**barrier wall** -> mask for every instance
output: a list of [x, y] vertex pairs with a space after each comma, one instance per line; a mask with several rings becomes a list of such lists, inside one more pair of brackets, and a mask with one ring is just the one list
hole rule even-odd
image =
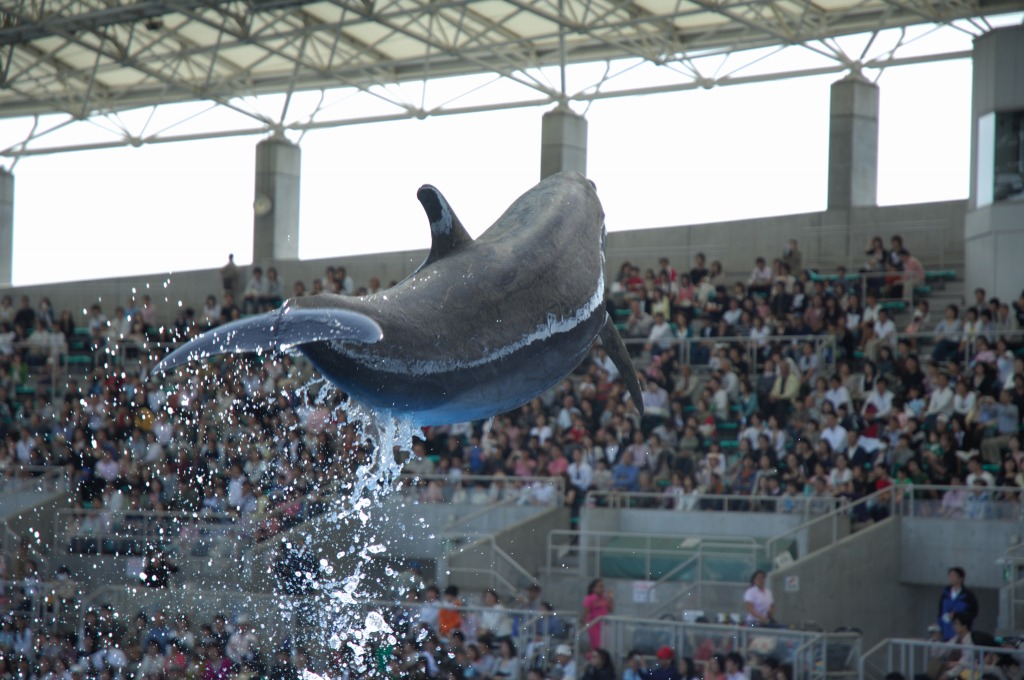
[[[915, 518], [903, 517], [903, 538], [900, 545], [901, 561], [900, 579], [906, 583], [944, 587], [947, 583], [948, 567], [961, 565], [968, 574], [968, 585], [973, 588], [999, 588], [1004, 584], [1001, 567], [997, 562], [1008, 548], [1020, 542], [1024, 527], [1019, 522], [963, 519]], [[983, 523], [984, 531], [978, 530]]]
[[[829, 270], [842, 263], [853, 269], [863, 261], [866, 242], [873, 235], [883, 236], [888, 247], [888, 237], [896, 233], [903, 235], [908, 248], [929, 268], [962, 266], [964, 259], [964, 200], [938, 203], [860, 208], [847, 211], [830, 211], [706, 224], [615, 232], [608, 235], [606, 275], [611, 278], [626, 259], [646, 268], [655, 266], [662, 255], [668, 256], [678, 270], [689, 270], [695, 253], [704, 251], [709, 261], [718, 258], [737, 280], [746, 278], [757, 256], [777, 257], [789, 238], [798, 238], [806, 266], [819, 265]], [[49, 296], [56, 310], [70, 309], [79, 314], [99, 299], [107, 315], [133, 295], [149, 294], [157, 307], [160, 323], [170, 323], [178, 311], [178, 300], [199, 309], [208, 294], [221, 294], [219, 270], [194, 270], [88, 281], [9, 288], [11, 295], [28, 295], [34, 302], [41, 296]], [[308, 291], [314, 279], [322, 276], [327, 266], [345, 266], [358, 287], [375, 275], [385, 286], [406, 276], [425, 258], [424, 250], [300, 261], [257, 262], [263, 267], [276, 266], [286, 296], [292, 293], [294, 281], [303, 280]]]
[[778, 619], [787, 625], [814, 621], [827, 631], [846, 626], [858, 628], [863, 632], [865, 645], [870, 646], [887, 637], [921, 635], [921, 616], [913, 592], [900, 584], [900, 551], [901, 529], [899, 520], [893, 518], [866, 528], [840, 541], [831, 547], [814, 553], [770, 574], [769, 586], [775, 598]]

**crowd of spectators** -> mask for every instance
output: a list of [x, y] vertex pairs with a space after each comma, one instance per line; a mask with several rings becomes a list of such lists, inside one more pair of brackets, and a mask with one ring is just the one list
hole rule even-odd
[[[673, 510], [718, 509], [721, 495], [750, 496], [746, 510], [796, 511], [809, 501], [852, 501], [880, 490], [915, 484], [914, 497], [932, 500], [937, 513], [972, 515], [977, 496], [1019, 501], [1024, 459], [1020, 438], [1024, 391], [1024, 361], [1020, 356], [1024, 297], [1009, 304], [980, 292], [963, 308], [951, 305], [935, 320], [925, 296], [910, 309], [890, 304], [924, 280], [923, 268], [896, 238], [890, 251], [873, 242], [863, 272], [826, 275], [805, 268], [795, 240], [770, 265], [760, 257], [745, 282], [729, 280], [721, 263], [697, 255], [689, 272], [677, 272], [666, 257], [647, 272], [626, 262], [613, 282], [606, 301], [641, 369], [645, 418], [639, 419], [615, 365], [599, 345], [570, 378], [532, 402], [489, 422], [430, 428], [409, 454], [406, 471], [423, 479], [420, 499], [488, 503], [512, 497], [531, 503], [565, 502], [577, 514], [591, 491], [636, 493], [636, 502]], [[0, 298], [0, 469], [7, 478], [41, 466], [67, 466], [78, 493], [77, 508], [87, 510], [192, 512], [236, 522], [252, 540], [265, 539], [319, 511], [337, 480], [347, 479], [368, 452], [339, 408], [344, 396], [306, 388], [312, 373], [295, 358], [222, 357], [178, 378], [171, 392], [141, 377], [155, 358], [145, 347], [176, 342], [231, 319], [272, 308], [285, 296], [275, 271], [253, 273], [245, 287], [232, 262], [222, 272], [225, 289], [194, 308], [184, 304], [166, 319], [148, 295], [130, 299], [109, 317], [98, 302], [81, 318], [66, 310], [56, 314], [48, 300]], [[309, 286], [296, 281], [292, 294], [363, 294], [381, 290], [377, 278], [359, 289], [343, 268], [330, 268]], [[38, 366], [77, 352], [90, 358], [83, 374], [64, 372], [54, 400], [31, 388], [46, 374]], [[561, 485], [535, 482], [540, 477], [564, 479]], [[470, 475], [493, 478], [464, 484]]]
[[85, 612], [77, 629], [42, 629], [33, 625], [29, 618], [19, 614], [6, 618], [0, 626], [0, 678], [22, 680], [63, 680], [92, 679], [115, 680], [167, 680], [190, 678], [209, 680], [272, 678], [276, 680], [300, 680], [300, 670], [310, 666], [304, 650], [286, 645], [264, 645], [244, 614], [231, 621], [221, 613], [199, 627], [194, 625], [186, 615], [169, 616], [165, 611], [140, 612], [128, 621], [107, 604]]

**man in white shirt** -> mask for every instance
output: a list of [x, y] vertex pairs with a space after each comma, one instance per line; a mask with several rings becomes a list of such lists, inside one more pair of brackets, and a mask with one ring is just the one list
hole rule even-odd
[[949, 386], [949, 378], [943, 373], [939, 372], [936, 376], [936, 383], [929, 398], [928, 406], [924, 414], [926, 423], [929, 428], [934, 426], [934, 421], [941, 415], [945, 415], [947, 418], [953, 416], [953, 407], [955, 395], [953, 391]]
[[837, 417], [833, 412], [827, 415], [827, 426], [820, 432], [820, 438], [826, 441], [829, 445], [833, 453], [841, 453], [845, 452], [847, 445], [847, 431], [838, 421]]
[[614, 382], [619, 376], [619, 371], [614, 362], [608, 355], [606, 350], [603, 346], [599, 345], [595, 348], [595, 352], [592, 361], [607, 374], [608, 382]]
[[849, 392], [838, 375], [833, 375], [830, 379], [830, 386], [825, 395], [826, 400], [829, 401], [837, 412], [841, 406], [845, 406], [850, 410], [851, 400]]
[[883, 377], [877, 380], [875, 389], [871, 391], [865, 400], [860, 414], [869, 421], [888, 419], [892, 412], [893, 394], [887, 390], [887, 380]]
[[722, 387], [726, 392], [730, 401], [734, 401], [738, 398], [739, 392], [739, 379], [733, 368], [731, 360], [723, 358], [720, 363], [720, 382]]
[[713, 377], [708, 380], [707, 388], [712, 394], [712, 411], [715, 418], [721, 421], [728, 420], [729, 416], [729, 401], [728, 394], [722, 386], [717, 377]]
[[757, 257], [755, 263], [755, 267], [752, 271], [748, 283], [748, 287], [751, 292], [762, 292], [766, 294], [769, 292], [773, 279], [773, 273], [771, 268], [766, 265], [766, 260], [762, 257]]
[[648, 334], [646, 347], [647, 351], [653, 354], [660, 353], [670, 347], [670, 339], [674, 336], [674, 332], [671, 326], [666, 320], [664, 314], [660, 312], [655, 312], [654, 317], [654, 322]]
[[593, 471], [585, 456], [585, 451], [580, 445], [573, 449], [572, 454], [573, 462], [569, 464], [567, 471], [570, 484], [577, 490], [577, 494], [581, 496], [589, 490], [592, 484]]
[[980, 456], [976, 455], [969, 459], [967, 464], [969, 472], [966, 478], [965, 483], [968, 488], [972, 487], [977, 480], [982, 480], [988, 488], [996, 486], [996, 481], [993, 475], [982, 467]]
[[894, 351], [897, 346], [897, 330], [895, 324], [889, 317], [888, 311], [881, 307], [877, 312], [877, 317], [874, 326], [874, 330], [879, 346], [889, 346]]

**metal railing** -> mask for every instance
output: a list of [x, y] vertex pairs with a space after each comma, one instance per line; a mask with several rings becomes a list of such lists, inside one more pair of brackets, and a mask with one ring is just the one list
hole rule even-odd
[[6, 520], [0, 520], [0, 553], [7, 562], [7, 571], [9, 575], [22, 556], [35, 562], [40, 574], [50, 577], [53, 573], [50, 569], [49, 558], [39, 550], [39, 542], [24, 539], [11, 529]]
[[21, 616], [27, 617], [33, 628], [50, 629], [59, 622], [65, 622], [70, 612], [76, 610], [73, 598], [66, 599], [60, 596], [58, 583], [39, 580], [35, 578], [27, 578], [19, 580], [0, 580], [0, 610], [7, 612], [15, 612]]
[[[764, 545], [769, 558], [774, 563], [782, 553], [791, 553], [791, 547], [800, 535], [815, 535], [816, 545], [808, 545], [808, 552], [814, 552], [832, 545], [849, 534], [841, 530], [840, 521], [847, 521], [851, 523], [883, 519], [894, 516], [897, 512], [898, 495], [894, 486], [890, 486], [853, 501], [838, 504], [833, 510], [769, 539]], [[796, 558], [805, 557], [797, 554]]]
[[[418, 475], [403, 473], [397, 478], [396, 493], [407, 500], [422, 503], [446, 503], [477, 505], [484, 506], [508, 501], [520, 505], [535, 505], [558, 506], [563, 505], [565, 492], [565, 481], [563, 477], [550, 477], [546, 476], [522, 477], [507, 475], [460, 475], [456, 477], [448, 475]], [[542, 493], [535, 493], [535, 485], [546, 485]]]
[[582, 640], [592, 626], [600, 625], [601, 645], [612, 653], [614, 659], [624, 659], [627, 652], [635, 650], [646, 656], [653, 656], [661, 646], [670, 646], [678, 657], [685, 656], [696, 659], [702, 668], [711, 654], [737, 652], [754, 665], [770, 657], [792, 670], [787, 675], [793, 680], [812, 680], [853, 675], [861, 663], [861, 636], [857, 633], [828, 633], [780, 628], [769, 628], [622, 617], [613, 615], [602, 617], [586, 625], [579, 633]]
[[1002, 599], [1000, 603], [1000, 629], [1012, 631], [1018, 631], [1024, 628], [1024, 543], [1019, 543], [1006, 550], [1002, 558], [997, 561], [1002, 570], [1004, 585], [1002, 589]]
[[70, 554], [145, 557], [148, 551], [156, 549], [175, 555], [209, 558], [217, 557], [219, 561], [231, 562], [237, 559], [248, 542], [247, 535], [231, 515], [176, 512], [114, 511], [106, 509], [62, 509], [57, 512], [53, 522], [57, 549]]
[[207, 591], [185, 583], [181, 586], [155, 589], [129, 586], [104, 586], [93, 591], [82, 599], [79, 609], [78, 631], [84, 630], [84, 614], [109, 604], [123, 621], [129, 621], [140, 611], [152, 616], [159, 611], [165, 615], [168, 621], [174, 621], [178, 615], [187, 615], [194, 625], [213, 621], [216, 615], [224, 615], [229, 624], [245, 616], [256, 634], [259, 645], [265, 653], [271, 651], [275, 644], [286, 639], [295, 640], [296, 619], [286, 604], [285, 598], [273, 595], [220, 589]]
[[[907, 679], [926, 675], [935, 678], [952, 669], [952, 677], [980, 678], [992, 670], [1000, 654], [1016, 654], [1016, 650], [982, 646], [962, 645], [935, 641], [897, 638], [884, 640], [862, 654], [858, 666], [858, 676], [860, 680], [882, 680], [889, 672], [899, 672]], [[993, 677], [1006, 677], [1000, 672], [995, 672]], [[965, 675], [959, 675], [966, 670]]]
[[[696, 558], [696, 565], [703, 565], [702, 560], [712, 557], [720, 557], [745, 561], [749, 567], [745, 572], [742, 580], [747, 580], [758, 564], [765, 562], [767, 555], [765, 544], [754, 539], [741, 537], [733, 539], [723, 538], [709, 539], [701, 537], [684, 538], [677, 534], [640, 534], [633, 532], [554, 530], [548, 533], [546, 551], [547, 570], [575, 573], [582, 577], [601, 578], [604, 559], [611, 557], [639, 558], [642, 565], [641, 573], [633, 576], [634, 580], [656, 581], [665, 578], [682, 580], [685, 568]], [[654, 561], [662, 558], [673, 563], [668, 569], [655, 568]], [[615, 545], [616, 541], [627, 541], [629, 545]], [[696, 579], [701, 578], [701, 571], [695, 571]], [[567, 565], [571, 562], [576, 562], [575, 568]], [[672, 546], [665, 546], [666, 542], [672, 542]]]
[[908, 484], [896, 486], [896, 508], [903, 517], [930, 518], [1024, 521], [1024, 491], [1019, 487], [980, 487]]
[[[746, 336], [718, 336], [710, 338], [690, 337], [670, 337], [659, 340], [656, 344], [677, 347], [680, 363], [698, 368], [707, 364], [712, 355], [716, 345], [736, 346], [740, 348], [749, 367], [749, 373], [754, 376], [763, 368], [764, 360], [761, 350], [767, 348], [777, 348], [784, 346], [795, 348], [804, 343], [810, 343], [817, 358], [818, 371], [823, 375], [830, 375], [836, 371], [837, 355], [835, 336], [828, 334], [819, 335], [770, 335], [763, 339]], [[648, 342], [646, 338], [630, 337], [623, 337], [624, 343], [634, 356], [634, 363], [640, 366], [646, 366], [650, 361], [644, 348]]]
[[0, 492], [7, 494], [22, 492], [32, 492], [49, 494], [68, 491], [69, 487], [67, 471], [65, 466], [50, 466], [14, 465], [4, 470], [0, 478]]
[[[453, 578], [458, 574], [471, 575], [477, 579], [482, 573], [487, 576], [489, 587], [506, 592], [518, 592], [536, 581], [536, 578], [507, 552], [498, 545], [493, 535], [483, 535], [460, 545], [450, 536], [445, 536], [445, 542], [448, 547], [445, 555], [447, 577], [452, 581], [459, 582], [459, 578]], [[468, 553], [483, 556], [487, 567], [481, 568], [479, 564], [469, 567], [461, 567], [451, 564], [452, 553]]]
[[[573, 658], [580, 659], [578, 639], [575, 633], [580, 629], [579, 613], [575, 612], [547, 611], [502, 606], [500, 612], [512, 626], [512, 639], [518, 651], [519, 658], [530, 663], [537, 660], [554, 662], [554, 648], [560, 644], [569, 644], [573, 649]], [[359, 605], [359, 611], [363, 616], [375, 611], [383, 616], [391, 628], [397, 632], [403, 624], [413, 626], [419, 625], [423, 601], [398, 603], [385, 600], [371, 600]], [[478, 630], [481, 617], [494, 609], [477, 603], [483, 595], [463, 595], [462, 605], [454, 606], [439, 602], [439, 606], [451, 611], [457, 611], [463, 620], [462, 630], [470, 637]], [[498, 592], [507, 595], [519, 590], [505, 590], [498, 588]]]
[[[849, 255], [831, 252], [829, 262], [832, 266], [845, 265], [850, 272], [857, 272], [866, 262], [866, 248], [875, 236], [883, 238], [883, 244], [888, 251], [890, 235], [899, 234], [912, 254], [923, 262], [938, 263], [939, 269], [945, 269], [955, 264], [962, 266], [963, 258], [962, 241], [959, 248], [950, 245], [945, 236], [950, 233], [949, 222], [937, 220], [904, 220], [885, 223], [885, 236], [880, 232], [879, 225], [874, 223], [853, 224], [836, 228], [816, 226], [803, 228], [804, 234], [800, 239], [800, 243], [815, 244], [814, 248], [821, 250], [820, 240], [838, 237], [847, 237], [846, 251]], [[825, 262], [826, 252], [819, 252], [817, 261]], [[955, 260], [953, 255], [960, 255]]]
[[669, 490], [662, 492], [630, 492], [614, 490], [589, 490], [587, 494], [587, 506], [614, 509], [661, 509], [685, 512], [775, 513], [800, 515], [808, 519], [814, 516], [831, 512], [843, 504], [844, 500], [833, 497], [817, 497], [803, 496], [795, 497], [734, 494], [713, 494], [697, 493], [686, 497], [685, 507], [676, 507], [677, 497]]

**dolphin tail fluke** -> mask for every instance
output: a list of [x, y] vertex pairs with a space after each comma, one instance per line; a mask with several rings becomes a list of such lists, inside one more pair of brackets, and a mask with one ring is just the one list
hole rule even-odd
[[220, 354], [282, 351], [305, 344], [332, 340], [365, 343], [375, 343], [383, 337], [382, 329], [371, 317], [355, 311], [325, 308], [311, 309], [296, 309], [286, 305], [278, 310], [224, 324], [202, 334], [181, 346], [160, 361], [153, 369], [150, 375], [167, 372], [182, 364]]
[[619, 371], [621, 377], [625, 382], [629, 390], [634, 406], [642, 417], [644, 410], [641, 388], [639, 382], [636, 369], [610, 315], [606, 315], [606, 321], [600, 333], [600, 338], [607, 353]]

